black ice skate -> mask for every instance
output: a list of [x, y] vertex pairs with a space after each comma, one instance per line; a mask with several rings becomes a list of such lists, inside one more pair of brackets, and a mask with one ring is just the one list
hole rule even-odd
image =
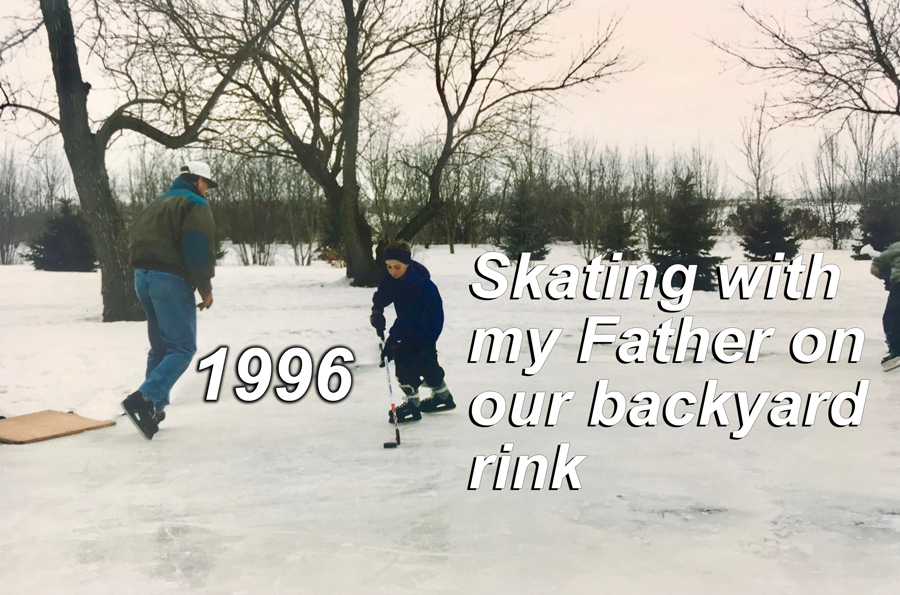
[[453, 410], [456, 405], [446, 385], [443, 381], [440, 386], [434, 389], [432, 396], [422, 401], [419, 406], [420, 412], [430, 413]]
[[121, 404], [123, 409], [130, 419], [146, 439], [151, 440], [153, 436], [158, 430], [158, 422], [155, 413], [155, 406], [138, 391], [128, 396]]
[[896, 368], [900, 366], [900, 355], [890, 354], [883, 358], [881, 363], [883, 371], [887, 372]]
[[[409, 401], [407, 401], [396, 407], [397, 415], [397, 423], [403, 423], [421, 420], [421, 414], [418, 406]], [[394, 418], [393, 411], [389, 411], [389, 423], [394, 423]]]
[[[402, 423], [421, 420], [421, 414], [419, 410], [419, 399], [417, 389], [409, 385], [405, 385], [401, 384], [400, 386], [406, 398], [402, 404], [396, 407], [397, 415], [397, 423]], [[393, 411], [389, 411], [389, 423], [394, 423], [394, 416]]]

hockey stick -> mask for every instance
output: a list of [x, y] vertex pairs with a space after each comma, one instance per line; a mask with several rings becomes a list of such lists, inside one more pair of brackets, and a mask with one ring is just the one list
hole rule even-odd
[[[394, 423], [395, 433], [395, 442], [385, 442], [383, 448], [396, 448], [401, 444], [396, 408], [393, 397], [389, 361], [387, 356], [383, 354], [382, 361], [382, 365], [386, 370], [388, 384], [389, 396], [391, 403], [391, 409]], [[384, 353], [384, 347], [385, 339], [383, 330], [379, 330], [378, 333], [380, 340], [379, 346], [382, 354]]]

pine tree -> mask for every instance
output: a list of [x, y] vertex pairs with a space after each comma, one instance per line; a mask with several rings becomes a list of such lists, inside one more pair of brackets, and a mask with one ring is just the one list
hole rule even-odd
[[549, 252], [550, 234], [539, 216], [531, 199], [527, 188], [523, 183], [517, 187], [515, 196], [509, 207], [510, 211], [505, 222], [501, 247], [511, 259], [518, 260], [522, 252], [531, 252], [531, 260], [543, 260]]
[[697, 271], [694, 289], [708, 291], [716, 290], [715, 267], [724, 259], [708, 255], [716, 243], [715, 236], [717, 232], [712, 200], [702, 197], [696, 188], [692, 175], [688, 174], [685, 178], [676, 178], [676, 190], [672, 200], [666, 205], [665, 216], [659, 221], [659, 229], [655, 245], [648, 255], [661, 274], [672, 265], [680, 264], [685, 266], [696, 265]]
[[37, 270], [88, 272], [96, 270], [96, 257], [94, 245], [87, 223], [69, 200], [62, 200], [58, 213], [48, 219], [46, 229], [31, 245], [32, 252], [30, 257]]
[[894, 179], [872, 184], [865, 196], [861, 200], [861, 204], [857, 217], [862, 236], [861, 241], [862, 246], [870, 243], [875, 250], [881, 251], [900, 239], [900, 183]]
[[598, 243], [602, 251], [608, 253], [621, 252], [626, 260], [634, 260], [638, 255], [638, 246], [637, 229], [628, 214], [626, 201], [615, 201], [608, 205], [609, 209], [599, 226], [599, 239]]
[[734, 218], [738, 223], [732, 225], [741, 238], [740, 242], [745, 252], [745, 257], [751, 261], [764, 261], [771, 260], [775, 254], [780, 252], [785, 254], [785, 260], [790, 260], [799, 252], [799, 241], [780, 201], [772, 195], [766, 195], [759, 200], [738, 206]]

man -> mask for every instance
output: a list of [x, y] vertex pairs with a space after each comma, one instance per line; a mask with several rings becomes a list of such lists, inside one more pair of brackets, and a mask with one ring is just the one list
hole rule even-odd
[[882, 367], [885, 372], [900, 367], [900, 242], [896, 242], [887, 247], [881, 254], [873, 259], [870, 271], [874, 275], [884, 281], [886, 289], [889, 293], [883, 316], [883, 327], [888, 348], [888, 353], [882, 360]]
[[[185, 164], [169, 190], [147, 205], [134, 221], [130, 231], [130, 257], [134, 271], [136, 292], [147, 317], [150, 346], [144, 384], [122, 402], [123, 409], [147, 439], [152, 439], [165, 415], [164, 409], [169, 403], [169, 393], [175, 383], [188, 367], [196, 351], [196, 311], [211, 308], [213, 301], [211, 279], [214, 275], [215, 255], [215, 225], [209, 205], [205, 198], [207, 191], [218, 186], [212, 179], [210, 167], [205, 162], [193, 161]], [[194, 289], [199, 292], [202, 302], [195, 306]]]

